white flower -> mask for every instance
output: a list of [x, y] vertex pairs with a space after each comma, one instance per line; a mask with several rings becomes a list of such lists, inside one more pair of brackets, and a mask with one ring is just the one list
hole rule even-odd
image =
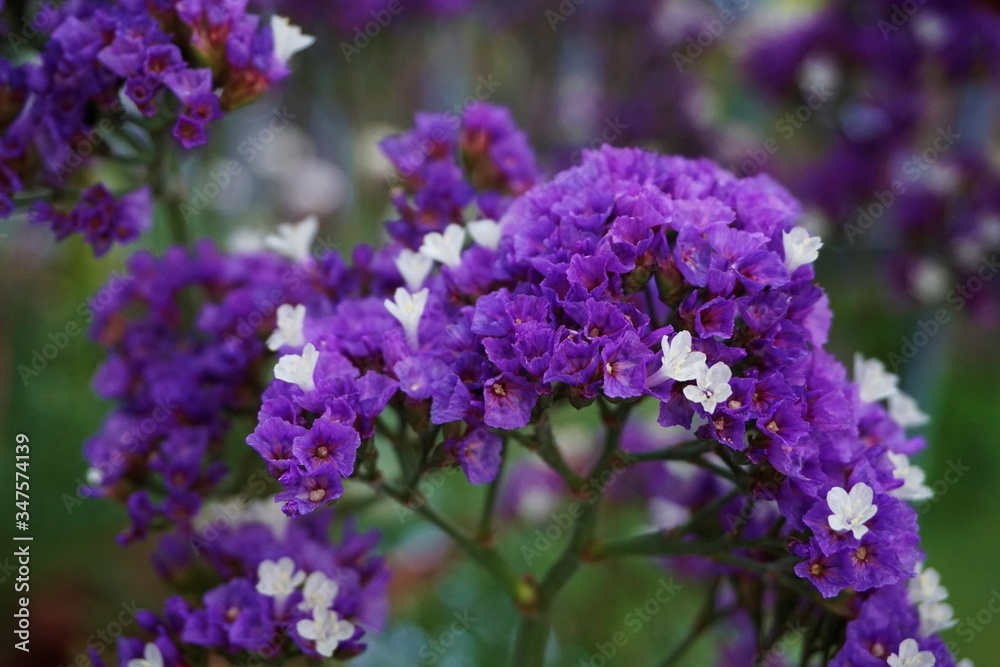
[[710, 368], [703, 364], [698, 370], [696, 385], [689, 385], [684, 388], [684, 395], [688, 400], [701, 404], [707, 413], [712, 414], [717, 404], [727, 399], [732, 394], [732, 390], [728, 383], [732, 376], [731, 369], [722, 362], [718, 362]]
[[395, 260], [395, 264], [408, 289], [415, 292], [420, 289], [433, 268], [434, 261], [429, 257], [404, 247]]
[[953, 616], [953, 609], [951, 605], [941, 602], [929, 601], [918, 604], [918, 610], [920, 618], [920, 631], [922, 636], [926, 637], [955, 626], [958, 622]]
[[928, 415], [920, 410], [915, 400], [911, 397], [901, 391], [897, 391], [896, 393], [889, 396], [888, 405], [889, 412], [892, 418], [903, 428], [918, 427], [922, 426], [928, 423], [929, 419]]
[[277, 234], [269, 234], [264, 240], [265, 247], [296, 261], [300, 263], [306, 262], [310, 257], [310, 249], [318, 230], [318, 218], [311, 214], [296, 224], [288, 223], [279, 224]]
[[325, 657], [331, 657], [340, 642], [350, 638], [354, 634], [355, 628], [351, 623], [345, 620], [341, 620], [335, 612], [330, 610], [313, 609], [313, 619], [304, 619], [297, 622], [296, 629], [303, 638], [316, 641], [316, 651]]
[[277, 309], [277, 328], [268, 339], [267, 344], [268, 348], [273, 351], [278, 349], [285, 345], [292, 347], [299, 347], [304, 345], [303, 326], [307, 308], [301, 304], [294, 306], [285, 303]]
[[317, 570], [306, 578], [306, 584], [302, 589], [302, 600], [299, 604], [299, 608], [303, 611], [311, 611], [315, 609], [328, 609], [337, 596], [337, 591], [341, 589], [334, 580]]
[[447, 226], [443, 233], [435, 232], [428, 233], [424, 238], [419, 252], [429, 258], [453, 268], [461, 264], [461, 253], [465, 238], [465, 228], [453, 223]]
[[412, 295], [405, 289], [401, 287], [396, 290], [393, 300], [386, 299], [384, 303], [387, 309], [401, 324], [412, 347], [418, 347], [418, 335], [419, 323], [426, 306], [429, 292], [426, 288]]
[[904, 485], [893, 490], [891, 494], [901, 499], [916, 501], [930, 499], [933, 495], [932, 490], [924, 484], [925, 474], [923, 470], [917, 466], [910, 464], [909, 459], [906, 455], [889, 452], [888, 456], [894, 467], [893, 476], [904, 481]]
[[305, 391], [311, 391], [316, 387], [313, 377], [319, 354], [313, 344], [309, 343], [305, 347], [301, 355], [287, 354], [281, 357], [275, 366], [274, 371], [275, 378], [297, 385]]
[[270, 25], [272, 33], [274, 49], [274, 57], [282, 63], [287, 63], [293, 55], [309, 47], [315, 43], [315, 37], [303, 33], [300, 27], [291, 24], [288, 18], [275, 15], [271, 19]]
[[968, 658], [964, 658], [957, 663], [956, 667], [974, 667], [973, 662]]
[[297, 570], [295, 562], [289, 557], [282, 557], [278, 561], [264, 560], [258, 567], [258, 582], [255, 589], [261, 594], [276, 598], [279, 607], [305, 579], [306, 573]]
[[655, 386], [668, 379], [680, 381], [695, 380], [702, 369], [707, 369], [706, 356], [703, 352], [692, 351], [692, 338], [689, 331], [679, 331], [671, 340], [665, 335], [661, 338], [662, 358], [662, 367], [648, 379], [648, 386]]
[[127, 664], [127, 667], [164, 667], [163, 656], [157, 645], [153, 643], [147, 643], [144, 648], [143, 658], [135, 659], [130, 659]]
[[851, 531], [855, 539], [860, 539], [870, 530], [864, 524], [876, 514], [878, 507], [872, 504], [873, 496], [873, 489], [865, 483], [861, 482], [854, 485], [848, 493], [844, 488], [834, 487], [828, 492], [826, 500], [829, 508], [833, 513], [828, 518], [828, 523], [831, 529], [837, 532]]
[[887, 372], [881, 361], [874, 359], [865, 359], [860, 353], [856, 353], [854, 360], [854, 379], [859, 385], [861, 399], [866, 402], [873, 402], [888, 398], [898, 392], [898, 376]]
[[311, 611], [317, 609], [325, 610], [330, 607], [337, 595], [339, 588], [337, 583], [326, 576], [323, 572], [315, 571], [306, 578], [303, 590], [303, 600], [297, 607], [303, 611]]
[[915, 605], [925, 602], [941, 602], [948, 597], [947, 589], [940, 584], [940, 574], [933, 568], [924, 569], [922, 563], [917, 566], [915, 573], [916, 576], [908, 581], [908, 600]]
[[479, 245], [494, 250], [498, 249], [501, 236], [501, 225], [496, 221], [488, 219], [482, 219], [469, 222], [467, 228], [474, 242]]
[[887, 662], [890, 667], [934, 667], [936, 660], [932, 653], [928, 651], [920, 651], [918, 643], [915, 639], [911, 638], [902, 641], [899, 647], [899, 654], [894, 653], [888, 658]]
[[785, 264], [789, 271], [793, 272], [800, 266], [814, 262], [818, 257], [819, 249], [824, 245], [819, 237], [811, 237], [806, 229], [802, 227], [796, 227], [789, 231], [785, 231], [782, 236], [785, 258]]

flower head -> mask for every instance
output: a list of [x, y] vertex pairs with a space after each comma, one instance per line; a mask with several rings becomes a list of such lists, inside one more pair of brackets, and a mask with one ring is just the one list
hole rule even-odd
[[317, 609], [324, 610], [329, 608], [336, 598], [339, 590], [338, 584], [320, 571], [316, 571], [309, 574], [305, 581], [303, 589], [303, 599], [299, 606], [299, 610], [310, 612]]
[[782, 233], [782, 239], [786, 266], [790, 272], [794, 272], [799, 267], [813, 262], [818, 258], [819, 250], [823, 244], [819, 237], [812, 237], [804, 227], [796, 227]]
[[700, 404], [707, 414], [713, 414], [717, 405], [726, 400], [732, 395], [732, 389], [729, 382], [732, 377], [732, 371], [724, 362], [717, 362], [713, 366], [701, 365], [697, 370], [696, 385], [687, 385], [683, 391], [684, 395], [689, 401]]
[[303, 638], [316, 641], [316, 652], [325, 657], [331, 657], [340, 643], [352, 637], [355, 631], [354, 625], [347, 621], [340, 619], [336, 612], [314, 607], [312, 619], [302, 619], [296, 625], [296, 630]]
[[315, 43], [315, 37], [303, 33], [300, 27], [291, 24], [288, 18], [276, 15], [272, 15], [270, 24], [274, 46], [274, 57], [283, 64], [288, 62], [293, 55], [309, 47]]
[[891, 397], [897, 393], [899, 378], [894, 374], [888, 372], [881, 361], [874, 359], [865, 359], [861, 354], [856, 354], [854, 360], [854, 377], [859, 386], [861, 400], [868, 402], [874, 402]]
[[270, 350], [277, 350], [283, 346], [298, 347], [304, 345], [303, 326], [307, 308], [301, 304], [293, 306], [289, 304], [282, 304], [277, 311], [277, 328], [268, 339], [267, 345]]
[[298, 386], [305, 391], [311, 391], [316, 387], [313, 376], [317, 362], [319, 358], [319, 353], [311, 342], [305, 345], [301, 355], [287, 354], [281, 357], [275, 366], [274, 371], [275, 378]]
[[466, 226], [474, 242], [479, 245], [492, 250], [498, 249], [501, 236], [501, 228], [498, 222], [488, 219], [482, 219], [469, 222]]
[[843, 487], [833, 487], [827, 494], [827, 505], [832, 513], [828, 518], [828, 522], [831, 529], [837, 532], [851, 532], [855, 539], [861, 539], [870, 529], [864, 524], [876, 515], [878, 507], [872, 504], [873, 498], [873, 489], [865, 483], [861, 482], [854, 485], [848, 493]]
[[454, 269], [461, 264], [462, 249], [465, 239], [465, 228], [453, 223], [447, 226], [443, 232], [431, 232], [426, 235], [419, 250], [420, 254]]
[[432, 271], [434, 264], [434, 260], [424, 254], [403, 248], [395, 260], [395, 264], [407, 287], [412, 293], [421, 289], [427, 277]]
[[299, 222], [294, 224], [286, 223], [279, 225], [277, 233], [268, 235], [264, 241], [266, 247], [295, 261], [301, 263], [308, 261], [311, 255], [311, 246], [318, 231], [318, 217], [310, 215]]
[[306, 574], [297, 569], [295, 561], [291, 558], [286, 556], [281, 558], [277, 561], [265, 560], [260, 563], [257, 573], [258, 579], [256, 586], [257, 592], [277, 599], [279, 606], [305, 580]]
[[889, 667], [934, 667], [936, 659], [931, 651], [921, 651], [917, 639], [909, 638], [901, 642], [897, 653], [892, 653], [887, 660]]
[[662, 356], [662, 365], [660, 370], [651, 377], [649, 383], [651, 387], [667, 379], [681, 381], [696, 380], [703, 368], [707, 371], [706, 356], [703, 352], [692, 351], [692, 339], [690, 331], [682, 330], [674, 335], [672, 339], [666, 335], [661, 338]]
[[917, 466], [911, 464], [908, 457], [904, 454], [899, 454], [889, 451], [887, 454], [894, 467], [893, 478], [903, 480], [903, 485], [896, 489], [892, 490], [892, 494], [900, 499], [916, 501], [925, 500], [933, 497], [933, 491], [924, 483], [925, 477], [924, 471]]
[[911, 397], [900, 390], [888, 397], [889, 412], [893, 419], [903, 428], [920, 427], [928, 424], [929, 418], [927, 414], [921, 411], [916, 401]]
[[402, 326], [412, 348], [419, 347], [419, 324], [427, 304], [429, 292], [426, 288], [412, 294], [404, 288], [397, 288], [393, 300], [388, 299], [384, 300], [385, 307]]

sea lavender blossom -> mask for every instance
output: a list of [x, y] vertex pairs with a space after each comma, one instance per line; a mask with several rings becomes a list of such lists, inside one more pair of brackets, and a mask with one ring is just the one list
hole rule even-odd
[[[800, 206], [769, 177], [739, 178], [709, 162], [606, 147], [584, 154], [583, 162], [516, 198], [499, 219], [500, 236], [495, 249], [470, 241], [461, 224], [443, 219], [410, 243], [434, 262], [415, 295], [406, 289], [418, 286], [396, 266], [396, 276], [304, 318], [304, 340], [318, 355], [306, 381], [277, 377], [265, 390], [257, 428], [249, 440], [285, 489], [276, 496], [289, 516], [305, 515], [338, 498], [345, 478], [357, 478], [399, 495], [373, 472], [373, 436], [393, 421], [404, 426], [391, 436], [407, 474], [419, 475], [421, 459], [431, 465], [459, 465], [473, 484], [492, 481], [511, 439], [525, 439], [575, 487], [544, 427], [550, 409], [598, 407], [608, 436], [595, 473], [607, 473], [617, 464], [662, 466], [660, 459], [691, 458], [722, 481], [675, 500], [716, 507], [711, 494], [722, 495], [714, 525], [693, 520], [663, 532], [591, 545], [591, 560], [640, 553], [706, 561], [710, 573], [787, 567], [787, 577], [772, 595], [793, 593], [803, 601], [789, 608], [802, 623], [829, 615], [839, 626], [866, 628], [865, 614], [879, 614], [895, 587], [904, 586], [922, 560], [915, 511], [894, 493], [908, 482], [896, 469], [925, 444], [908, 436], [882, 401], [896, 398], [897, 384], [872, 371], [851, 381], [842, 365], [824, 350], [832, 318], [826, 296], [815, 283], [812, 264], [822, 243], [795, 226]], [[659, 406], [658, 425], [690, 432], [690, 443], [618, 457], [623, 419], [641, 401]], [[933, 630], [915, 638], [918, 649], [941, 653], [939, 664], [953, 664]], [[714, 537], [734, 560], [715, 562], [698, 545]], [[413, 199], [435, 190], [436, 182], [415, 181]], [[841, 595], [847, 610], [834, 614], [822, 600]], [[919, 617], [917, 605], [903, 598], [899, 607]], [[908, 624], [888, 620], [894, 632], [909, 633]]]
[[222, 254], [205, 240], [191, 251], [173, 247], [158, 258], [147, 252], [135, 253], [127, 264], [125, 275], [105, 291], [109, 298], [96, 302], [91, 331], [92, 338], [107, 349], [109, 355], [94, 377], [94, 387], [101, 396], [117, 403], [98, 433], [86, 441], [83, 452], [89, 463], [87, 495], [112, 497], [126, 503], [131, 525], [121, 538], [124, 542], [143, 537], [152, 525], [188, 526], [204, 498], [227, 473], [220, 456], [233, 416], [253, 413], [260, 390], [258, 368], [276, 313], [284, 304], [313, 305], [323, 288], [314, 268], [302, 267], [270, 253], [229, 256]]
[[22, 55], [15, 63], [0, 58], [0, 213], [5, 218], [14, 210], [17, 193], [43, 190], [45, 202], [33, 211], [34, 221], [50, 225], [58, 238], [80, 232], [99, 256], [107, 251], [110, 242], [129, 243], [152, 223], [148, 191], [141, 189], [116, 199], [101, 182], [88, 189], [69, 214], [53, 208], [52, 200], [66, 198], [69, 178], [97, 158], [146, 159], [147, 134], [140, 117], [156, 117], [162, 126], [173, 121], [172, 135], [186, 150], [204, 144], [208, 125], [226, 113], [253, 100], [288, 75], [288, 59], [312, 40], [278, 17], [268, 25], [261, 25], [258, 16], [246, 12], [246, 2], [113, 2], [105, 0], [80, 0], [46, 8], [51, 13], [37, 58], [27, 57], [36, 45], [14, 33], [9, 40]]
[[146, 637], [130, 636], [118, 639], [117, 654], [119, 667], [132, 667], [143, 659], [164, 667], [177, 667], [212, 658], [197, 656], [227, 656], [230, 660], [291, 659], [297, 656], [346, 659], [365, 651], [364, 634], [384, 629], [388, 608], [386, 596], [389, 574], [384, 560], [373, 551], [380, 535], [374, 531], [359, 533], [351, 520], [347, 520], [340, 542], [332, 543], [328, 538], [334, 513], [325, 511], [294, 520], [269, 512], [274, 503], [236, 501], [207, 505], [196, 518], [194, 531], [188, 534], [170, 533], [163, 538], [158, 554], [158, 567], [171, 582], [202, 581], [200, 592], [193, 596], [172, 596], [166, 600], [161, 614], [140, 610], [137, 619]]
[[535, 183], [540, 174], [526, 136], [514, 123], [508, 111], [498, 106], [477, 102], [469, 104], [460, 114], [417, 114], [414, 130], [387, 138], [381, 144], [382, 150], [395, 168], [403, 186], [393, 193], [393, 204], [401, 218], [388, 223], [388, 230], [392, 237], [416, 251], [428, 232], [443, 232], [449, 224], [465, 224], [467, 208], [474, 204], [485, 218], [495, 220], [501, 215], [514, 197], [523, 193]]

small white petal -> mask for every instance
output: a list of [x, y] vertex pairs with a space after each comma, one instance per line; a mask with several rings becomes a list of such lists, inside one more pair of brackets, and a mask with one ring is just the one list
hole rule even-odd
[[306, 311], [305, 305], [300, 304], [295, 306], [284, 304], [277, 309], [277, 328], [268, 339], [267, 344], [268, 348], [274, 351], [285, 345], [292, 347], [299, 347], [305, 344], [303, 333], [303, 328]]
[[732, 396], [732, 390], [729, 384], [732, 374], [731, 369], [722, 362], [718, 362], [710, 368], [703, 366], [698, 369], [698, 375], [696, 379], [696, 385], [688, 385], [683, 389], [684, 396], [690, 401], [701, 404], [706, 413], [713, 414], [717, 405]]
[[925, 500], [933, 497], [933, 491], [924, 484], [925, 472], [917, 466], [912, 465], [906, 455], [889, 452], [888, 456], [894, 467], [893, 476], [904, 481], [904, 485], [892, 490], [892, 495], [901, 499], [914, 501]]
[[931, 635], [953, 627], [957, 625], [952, 606], [942, 602], [928, 601], [918, 604], [918, 610], [920, 621], [920, 631], [922, 636], [927, 637]]
[[144, 657], [140, 659], [130, 659], [127, 664], [127, 667], [164, 667], [164, 663], [162, 653], [156, 644], [150, 642], [145, 645], [143, 655]]
[[276, 379], [295, 384], [305, 391], [311, 391], [316, 387], [313, 377], [319, 354], [314, 345], [310, 343], [305, 346], [301, 355], [287, 354], [280, 358], [274, 368], [274, 374]]
[[272, 33], [274, 49], [274, 58], [283, 63], [287, 63], [293, 55], [309, 47], [315, 43], [315, 37], [303, 33], [300, 27], [290, 23], [289, 19], [275, 14], [271, 19], [270, 25]]
[[418, 252], [449, 267], [454, 268], [461, 264], [461, 253], [465, 238], [465, 228], [453, 223], [447, 226], [443, 233], [435, 232], [427, 233]]
[[314, 216], [308, 216], [296, 224], [286, 223], [279, 225], [277, 233], [268, 235], [264, 241], [264, 246], [299, 263], [304, 263], [310, 259], [311, 253], [311, 246], [318, 231], [318, 218]]
[[433, 269], [434, 260], [420, 253], [404, 247], [395, 260], [395, 264], [408, 289], [413, 292], [420, 290], [427, 277]]
[[302, 611], [312, 611], [316, 609], [324, 610], [329, 608], [336, 598], [339, 588], [338, 584], [320, 571], [314, 571], [306, 578], [303, 590], [303, 600], [298, 607]]
[[865, 359], [861, 354], [856, 354], [854, 360], [854, 379], [859, 385], [861, 399], [866, 402], [874, 402], [891, 397], [897, 393], [899, 378], [894, 374], [887, 372], [882, 362], [875, 359]]
[[928, 651], [920, 651], [917, 641], [913, 637], [902, 641], [899, 647], [898, 653], [891, 654], [887, 660], [889, 667], [934, 667], [936, 660], [933, 654]]
[[860, 481], [852, 487], [849, 493], [841, 487], [835, 487], [829, 490], [826, 498], [828, 506], [832, 514], [828, 516], [828, 524], [834, 532], [842, 533], [850, 531], [855, 539], [861, 539], [869, 530], [865, 523], [876, 515], [878, 507], [872, 503], [874, 495], [871, 487]]
[[282, 600], [288, 597], [305, 579], [305, 573], [297, 570], [295, 562], [289, 557], [282, 557], [278, 561], [264, 560], [258, 565], [258, 582], [255, 587], [258, 593]]
[[940, 583], [940, 574], [933, 568], [924, 568], [922, 562], [916, 567], [915, 577], [908, 581], [908, 600], [915, 605], [925, 602], [940, 602], [948, 598], [948, 591]]
[[796, 227], [789, 231], [785, 231], [782, 238], [785, 256], [785, 263], [790, 272], [794, 272], [800, 266], [814, 262], [818, 257], [819, 251], [823, 244], [819, 237], [811, 237], [806, 229], [802, 227]]
[[339, 644], [353, 635], [355, 630], [353, 624], [339, 618], [335, 611], [329, 610], [313, 609], [313, 619], [304, 619], [299, 621], [296, 626], [297, 631], [302, 637], [316, 642], [316, 651], [325, 657], [331, 657]]
[[385, 299], [384, 304], [386, 308], [401, 324], [412, 347], [416, 348], [419, 344], [418, 332], [420, 320], [426, 307], [429, 291], [425, 288], [411, 295], [405, 288], [400, 287], [395, 291], [394, 300]]
[[648, 379], [647, 384], [651, 387], [670, 379], [681, 381], [695, 380], [703, 370], [707, 372], [706, 355], [701, 352], [692, 351], [692, 339], [689, 331], [679, 331], [672, 339], [665, 335], [661, 338], [662, 360], [661, 368]]
[[911, 397], [901, 391], [898, 391], [889, 397], [888, 403], [890, 416], [903, 428], [919, 427], [927, 424], [929, 420], [928, 415], [920, 410], [915, 400]]
[[469, 222], [467, 228], [474, 242], [479, 245], [496, 251], [499, 246], [501, 235], [501, 227], [499, 223], [493, 220], [487, 219], [482, 219]]

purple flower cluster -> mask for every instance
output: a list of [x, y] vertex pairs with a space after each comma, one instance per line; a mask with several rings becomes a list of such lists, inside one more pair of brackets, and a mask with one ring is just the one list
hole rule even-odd
[[[880, 363], [858, 359], [854, 383], [824, 347], [832, 317], [825, 294], [815, 283], [812, 265], [822, 243], [794, 224], [800, 209], [788, 193], [765, 176], [740, 179], [709, 162], [606, 147], [584, 155], [583, 162], [514, 200], [495, 229], [440, 219], [407, 249], [392, 245], [381, 251], [383, 280], [360, 296], [342, 299], [280, 332], [296, 344], [283, 347], [251, 443], [286, 490], [277, 496], [288, 515], [304, 514], [339, 497], [342, 479], [353, 474], [360, 442], [370, 440], [387, 407], [404, 422], [440, 441], [440, 451], [460, 465], [472, 483], [490, 482], [497, 474], [505, 432], [528, 427], [554, 405], [629, 404], [648, 398], [659, 404], [659, 425], [684, 429], [732, 465], [735, 478], [755, 499], [799, 562], [795, 572], [828, 597], [850, 588], [858, 615], [885, 601], [883, 590], [911, 578], [921, 558], [915, 513], [901, 498], [918, 498], [923, 490], [906, 458], [924, 446], [921, 438], [907, 438], [900, 422], [915, 423], [918, 412]], [[456, 201], [453, 190], [424, 175], [441, 164], [421, 161], [413, 197], [429, 210]], [[929, 651], [938, 641], [932, 632], [918, 642]], [[422, 132], [435, 126], [425, 116]], [[908, 628], [890, 622], [895, 633]], [[441, 181], [462, 184], [453, 175]]]
[[[135, 1], [74, 0], [56, 8], [45, 4], [47, 35], [36, 62], [22, 56], [18, 63], [0, 60], [0, 128], [4, 133], [0, 149], [0, 214], [8, 216], [14, 207], [14, 195], [25, 189], [63, 187], [71, 175], [94, 157], [112, 154], [111, 135], [135, 129], [123, 127], [139, 116], [174, 119], [173, 136], [187, 149], [206, 142], [206, 127], [224, 113], [252, 100], [288, 74], [287, 58], [311, 42], [278, 18], [262, 27], [257, 16], [246, 13], [246, 2], [211, 3], [198, 0], [150, 3]], [[95, 231], [67, 224], [45, 209], [36, 218], [51, 223], [58, 237], [77, 230], [84, 233], [100, 254], [109, 234], [123, 241], [133, 238], [150, 222], [148, 214], [140, 220], [126, 213]], [[31, 49], [27, 40], [13, 33], [10, 37], [17, 51]], [[93, 219], [95, 215], [81, 210], [80, 215]]]
[[114, 243], [127, 244], [133, 242], [152, 225], [153, 205], [150, 188], [144, 187], [117, 199], [101, 182], [85, 190], [72, 210], [65, 213], [47, 202], [40, 202], [31, 210], [30, 221], [35, 224], [45, 225], [53, 230], [57, 241], [75, 233], [82, 234], [86, 242], [90, 244], [98, 257], [106, 253]]
[[379, 538], [378, 532], [358, 533], [352, 521], [347, 522], [339, 544], [331, 544], [329, 536], [333, 512], [326, 511], [292, 521], [282, 515], [272, 516], [264, 506], [234, 503], [235, 516], [223, 505], [205, 507], [197, 532], [185, 538], [175, 534], [164, 538], [171, 543], [160, 549], [175, 552], [169, 575], [176, 580], [212, 581], [211, 587], [193, 597], [172, 596], [166, 600], [161, 615], [141, 610], [137, 620], [150, 639], [129, 637], [118, 639], [118, 664], [123, 667], [154, 654], [162, 660], [151, 664], [174, 667], [212, 662], [211, 655], [248, 660], [291, 660], [294, 656], [350, 658], [366, 649], [362, 640], [367, 631], [384, 629], [388, 607], [386, 591], [390, 575], [382, 558], [372, 552]]
[[522, 194], [538, 180], [538, 170], [526, 136], [515, 124], [506, 108], [482, 103], [471, 103], [459, 114], [417, 114], [414, 130], [382, 140], [382, 149], [397, 171], [404, 186], [393, 195], [393, 203], [400, 216], [399, 220], [388, 223], [388, 231], [401, 242], [416, 249], [426, 232], [443, 230], [450, 223], [464, 223], [466, 207], [475, 203], [485, 217], [496, 219], [503, 213], [513, 197]]
[[269, 254], [223, 256], [207, 241], [190, 252], [174, 247], [159, 259], [143, 251], [132, 256], [127, 266], [127, 279], [114, 291], [108, 290], [111, 299], [95, 311], [91, 336], [109, 351], [107, 358], [95, 376], [94, 387], [100, 395], [117, 403], [98, 434], [87, 440], [83, 451], [91, 467], [88, 493], [125, 501], [132, 525], [121, 537], [124, 542], [144, 536], [153, 522], [189, 526], [203, 499], [227, 473], [220, 459], [232, 415], [254, 413], [260, 391], [259, 365], [265, 349], [262, 332], [272, 329], [276, 311], [283, 302], [314, 303], [323, 286], [309, 270]]

